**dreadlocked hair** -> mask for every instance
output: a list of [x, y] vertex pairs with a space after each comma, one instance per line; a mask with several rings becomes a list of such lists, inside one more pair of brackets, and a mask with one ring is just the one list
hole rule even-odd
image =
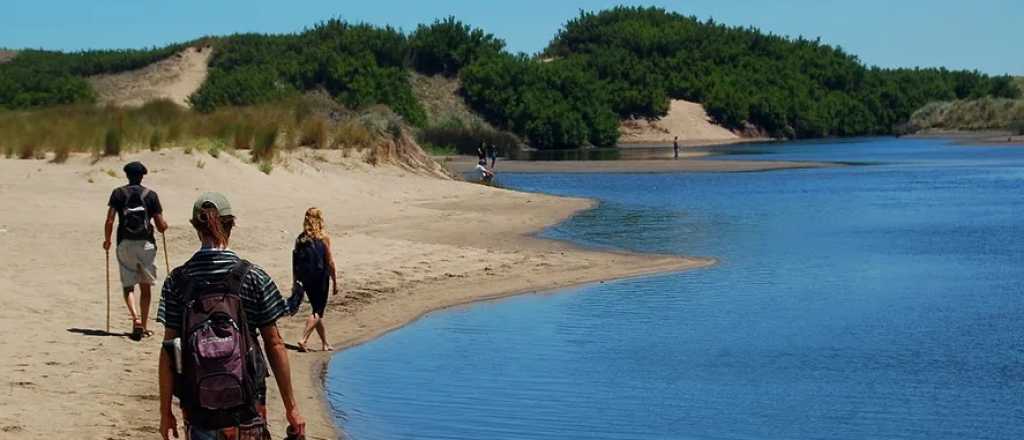
[[199, 211], [197, 216], [191, 221], [194, 227], [201, 235], [210, 239], [219, 247], [226, 247], [228, 243], [232, 229], [235, 224], [235, 220], [233, 216], [221, 216], [218, 209], [212, 203], [206, 203]]

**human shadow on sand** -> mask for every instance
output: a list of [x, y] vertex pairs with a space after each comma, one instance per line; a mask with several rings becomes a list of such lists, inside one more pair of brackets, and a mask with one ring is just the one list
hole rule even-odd
[[102, 336], [123, 337], [127, 337], [131, 335], [126, 332], [108, 332], [103, 330], [95, 329], [70, 328], [66, 331], [79, 334], [86, 336]]

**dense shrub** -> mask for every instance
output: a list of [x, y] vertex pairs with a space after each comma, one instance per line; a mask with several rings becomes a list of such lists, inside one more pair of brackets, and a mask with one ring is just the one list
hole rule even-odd
[[585, 144], [600, 146], [614, 145], [618, 137], [618, 119], [611, 109], [612, 98], [606, 85], [580, 63], [569, 60], [548, 63], [535, 61], [523, 56], [501, 55], [473, 64], [461, 73], [468, 103], [500, 128], [509, 130], [525, 137], [531, 145], [540, 148], [575, 148]]
[[479, 29], [474, 29], [451, 16], [443, 20], [438, 20], [430, 25], [421, 25], [408, 37], [413, 67], [420, 72], [429, 75], [442, 74], [449, 77], [457, 75], [462, 68], [471, 64], [477, 60], [500, 53], [506, 45], [503, 41]]
[[460, 154], [475, 154], [477, 149], [484, 143], [494, 145], [499, 155], [507, 156], [518, 150], [520, 142], [516, 136], [510, 133], [491, 129], [484, 126], [472, 126], [468, 127], [455, 123], [421, 129], [417, 135], [417, 141], [424, 145], [428, 145], [442, 149], [446, 147], [450, 147]]
[[[330, 20], [298, 33], [281, 35], [241, 34], [151, 49], [66, 53], [27, 50], [0, 66], [0, 110], [95, 102], [96, 96], [84, 77], [138, 68], [167, 57], [193, 44], [214, 45], [208, 79], [190, 99], [194, 109], [212, 115], [208, 118], [185, 117], [171, 102], [159, 102], [127, 115], [134, 120], [117, 122], [119, 136], [145, 146], [153, 125], [166, 128], [166, 142], [197, 136], [245, 145], [252, 142], [253, 136], [238, 136], [239, 118], [219, 111], [226, 108], [270, 106], [315, 91], [350, 109], [361, 110], [380, 104], [387, 105], [408, 122], [423, 128], [428, 118], [410, 86], [410, 67], [427, 74], [459, 75], [467, 103], [498, 129], [511, 131], [538, 148], [575, 148], [583, 145], [610, 146], [618, 141], [618, 120], [624, 117], [656, 117], [666, 114], [670, 98], [701, 102], [714, 119], [730, 128], [760, 127], [775, 137], [846, 136], [892, 132], [917, 109], [931, 101], [1020, 97], [1022, 80], [947, 69], [883, 69], [864, 66], [856, 57], [819, 41], [766, 34], [752, 28], [731, 27], [653, 8], [620, 7], [596, 13], [583, 12], [564, 26], [539, 59], [506, 53], [502, 40], [450, 17], [418, 28], [408, 36], [392, 28]], [[67, 129], [87, 134], [86, 143], [101, 149], [110, 120], [82, 111], [82, 119], [97, 123]], [[296, 108], [278, 122], [288, 147], [301, 135], [310, 109]], [[325, 134], [310, 143], [326, 148]], [[13, 155], [20, 146], [7, 143], [3, 147]]]
[[703, 102], [711, 116], [728, 127], [739, 128], [749, 121], [775, 135], [793, 137], [840, 136], [891, 132], [896, 124], [906, 120], [912, 112], [929, 101], [989, 96], [1013, 98], [1021, 93], [1009, 77], [991, 77], [975, 72], [934, 69], [889, 69], [867, 68], [854, 56], [816, 40], [794, 39], [763, 33], [753, 28], [733, 27], [667, 12], [660, 8], [620, 7], [598, 13], [584, 13], [564, 26], [543, 55], [553, 59], [576, 58], [606, 84], [615, 100], [610, 105], [619, 116], [657, 117], [664, 114], [669, 97]]
[[91, 102], [95, 101], [95, 93], [83, 77], [104, 73], [115, 73], [139, 68], [168, 57], [189, 45], [185, 43], [160, 48], [136, 50], [105, 50], [70, 53], [38, 50], [23, 50], [9, 62], [0, 64], [0, 108], [17, 109], [64, 104]]
[[403, 34], [389, 27], [379, 28], [364, 24], [354, 25], [337, 20], [329, 20], [299, 34], [274, 35], [244, 34], [227, 37], [219, 41], [210, 65], [210, 76], [201, 88], [190, 99], [196, 109], [207, 112], [222, 106], [254, 104], [272, 101], [296, 92], [322, 89], [347, 106], [357, 109], [380, 103], [386, 104], [415, 125], [425, 122], [425, 114], [412, 93], [405, 62], [408, 57], [408, 42]]
[[906, 128], [906, 132], [911, 132], [928, 129], [961, 130], [1016, 129], [1017, 125], [1024, 119], [1024, 100], [1016, 100], [986, 97], [977, 99], [959, 100], [929, 103], [913, 113]]

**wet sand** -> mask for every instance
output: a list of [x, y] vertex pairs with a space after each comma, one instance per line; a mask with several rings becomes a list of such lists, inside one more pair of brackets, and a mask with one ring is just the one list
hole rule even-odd
[[[657, 172], [750, 172], [788, 169], [838, 167], [843, 164], [814, 162], [733, 160], [721, 160], [710, 158], [708, 153], [688, 151], [680, 153], [680, 159], [609, 160], [575, 161], [534, 161], [498, 160], [495, 168], [497, 172], [537, 173], [634, 173]], [[455, 156], [447, 158], [446, 165], [455, 173], [463, 173], [473, 170], [476, 164], [475, 156]]]

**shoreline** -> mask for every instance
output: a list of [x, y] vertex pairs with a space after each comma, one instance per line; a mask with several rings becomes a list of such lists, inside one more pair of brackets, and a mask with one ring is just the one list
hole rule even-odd
[[955, 130], [927, 130], [903, 136], [912, 139], [948, 139], [956, 145], [995, 146], [1024, 146], [1024, 135], [1016, 135], [1012, 132], [1007, 130], [981, 130], [977, 131]]
[[[597, 208], [592, 201], [588, 206], [580, 207], [569, 215], [555, 220], [517, 238], [560, 247], [570, 252], [594, 252], [641, 260], [646, 262], [616, 270], [618, 266], [613, 265], [600, 272], [588, 271], [581, 275], [569, 273], [557, 278], [534, 282], [530, 280], [502, 283], [496, 288], [481, 288], [473, 284], [465, 282], [434, 286], [421, 293], [436, 298], [437, 302], [422, 308], [407, 306], [395, 320], [370, 328], [359, 326], [361, 330], [338, 341], [332, 341], [335, 350], [331, 352], [316, 351], [292, 358], [292, 370], [307, 371], [304, 386], [316, 392], [321, 404], [319, 414], [326, 418], [325, 422], [335, 429], [333, 438], [343, 438], [341, 428], [335, 424], [332, 404], [327, 394], [326, 380], [330, 361], [333, 355], [347, 349], [368, 343], [415, 322], [427, 315], [449, 309], [517, 296], [534, 294], [538, 295], [557, 294], [562, 290], [594, 284], [659, 274], [685, 271], [710, 267], [718, 262], [714, 258], [680, 257], [667, 255], [588, 249], [566, 241], [541, 238], [535, 236], [549, 227], [555, 226], [582, 212]], [[325, 314], [325, 324], [334, 331], [347, 325], [343, 318], [335, 314]], [[313, 419], [309, 414], [305, 414], [310, 427]], [[306, 436], [310, 438], [321, 438], [317, 436]]]
[[[499, 176], [503, 172], [528, 173], [657, 173], [680, 172], [749, 172], [813, 168], [829, 168], [847, 166], [839, 163], [757, 160], [727, 160], [708, 158], [714, 156], [713, 152], [680, 151], [680, 159], [596, 160], [533, 161], [511, 160], [498, 160], [495, 169]], [[448, 169], [460, 175], [472, 171], [477, 164], [473, 156], [448, 156], [443, 163]]]
[[[371, 166], [332, 150], [286, 154], [267, 176], [240, 155], [221, 154], [217, 159], [199, 151], [188, 155], [178, 149], [140, 151], [98, 160], [77, 153], [62, 165], [39, 160], [0, 159], [0, 244], [0, 290], [40, 293], [22, 296], [0, 311], [0, 330], [10, 336], [0, 351], [0, 370], [7, 372], [7, 395], [0, 402], [0, 432], [23, 438], [54, 438], [125, 439], [158, 437], [158, 397], [155, 355], [160, 349], [161, 325], [149, 323], [158, 336], [134, 343], [124, 335], [131, 323], [119, 294], [116, 260], [111, 267], [110, 334], [104, 330], [106, 300], [101, 242], [103, 213], [111, 190], [126, 183], [119, 170], [127, 161], [140, 160], [151, 170], [143, 183], [158, 192], [169, 224], [167, 242], [172, 268], [184, 262], [199, 245], [187, 222], [194, 197], [207, 189], [225, 192], [238, 212], [238, 225], [232, 235], [231, 249], [267, 270], [286, 296], [291, 282], [290, 251], [305, 209], [314, 205], [324, 210], [338, 263], [341, 292], [330, 298], [325, 316], [329, 339], [338, 349], [365, 342], [439, 309], [533, 292], [549, 292], [576, 285], [709, 266], [715, 260], [588, 249], [567, 242], [538, 238], [535, 233], [595, 206], [592, 200], [519, 192], [420, 175], [416, 171], [390, 166]], [[330, 353], [300, 353], [290, 350], [293, 386], [312, 439], [337, 438], [340, 431], [333, 418], [324, 383]], [[283, 437], [285, 422], [275, 382], [268, 382], [269, 421], [274, 438]], [[278, 325], [289, 346], [299, 339], [309, 308], [305, 304], [296, 317], [279, 319]], [[159, 287], [165, 274], [164, 261], [157, 261]], [[151, 319], [156, 317], [158, 293], [151, 304]]]

